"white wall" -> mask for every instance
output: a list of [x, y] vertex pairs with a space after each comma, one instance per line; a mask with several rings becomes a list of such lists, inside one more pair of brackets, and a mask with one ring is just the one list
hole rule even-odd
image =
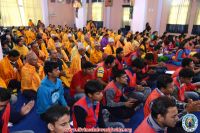
[[132, 19], [133, 17], [131, 24], [131, 30], [134, 32], [138, 31], [141, 32], [144, 30], [146, 21], [146, 14], [147, 8], [146, 3], [147, 5], [147, 0], [135, 0], [134, 11], [133, 10], [133, 15]]
[[48, 0], [41, 0], [42, 12], [43, 17], [43, 21], [46, 26], [49, 25], [49, 18], [48, 5]]

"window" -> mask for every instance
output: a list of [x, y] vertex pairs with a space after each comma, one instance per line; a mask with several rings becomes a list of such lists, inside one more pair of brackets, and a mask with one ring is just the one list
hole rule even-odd
[[28, 24], [29, 19], [33, 19], [31, 20], [36, 24], [38, 20], [42, 20], [42, 11], [41, 4], [41, 0], [23, 0], [23, 4], [25, 16], [25, 25], [29, 25]]
[[28, 24], [28, 20], [31, 19], [32, 19], [34, 23], [37, 23], [37, 20], [42, 20], [42, 13], [41, 4], [41, 0], [0, 0], [0, 25], [5, 26], [27, 26]]
[[95, 21], [102, 21], [103, 19], [102, 15], [103, 13], [103, 2], [96, 1], [98, 2], [93, 2], [92, 5], [92, 20]]
[[18, 26], [22, 25], [22, 23], [19, 9], [18, 4], [19, 3], [15, 0], [0, 0], [0, 25], [5, 26], [10, 26], [15, 25], [13, 26]]
[[123, 16], [122, 27], [129, 26], [130, 24], [130, 13], [131, 9], [130, 6], [124, 6], [123, 9]]
[[186, 25], [188, 22], [187, 23], [188, 19], [188, 13], [190, 4], [190, 0], [172, 0], [171, 6], [170, 13], [168, 21], [168, 24]]

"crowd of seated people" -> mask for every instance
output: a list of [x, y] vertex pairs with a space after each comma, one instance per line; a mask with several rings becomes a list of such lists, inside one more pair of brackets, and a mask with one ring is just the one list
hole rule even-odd
[[[187, 113], [192, 113], [200, 110], [199, 92], [200, 86], [200, 36], [187, 36], [183, 34], [176, 36], [171, 36], [166, 31], [163, 35], [159, 36], [157, 31], [152, 32], [149, 27], [142, 32], [134, 32], [130, 31], [124, 35], [121, 30], [115, 31], [104, 27], [98, 29], [94, 26], [87, 25], [87, 28], [79, 29], [73, 28], [66, 26], [56, 26], [51, 24], [46, 27], [41, 21], [36, 25], [30, 20], [28, 27], [11, 27], [9, 28], [1, 27], [1, 42], [3, 57], [0, 61], [0, 128], [3, 133], [9, 133], [8, 122], [19, 123], [26, 114], [29, 118], [29, 112], [36, 107], [36, 112], [40, 117], [40, 119], [46, 122], [48, 130], [53, 133], [61, 133], [68, 132], [70, 127], [77, 128], [99, 128], [116, 127], [123, 128], [125, 127], [123, 123], [127, 123], [139, 108], [144, 108], [144, 120], [134, 132], [143, 133], [142, 129], [147, 129], [146, 133], [161, 132], [165, 132], [166, 128], [170, 132], [180, 132], [184, 131], [180, 125], [180, 118]], [[20, 112], [15, 111], [11, 106], [18, 102], [19, 94], [27, 100], [26, 104], [22, 106]], [[175, 71], [172, 75], [166, 74], [169, 65], [173, 65]], [[72, 125], [68, 125], [70, 121], [74, 121]], [[170, 119], [172, 115], [176, 118]], [[25, 131], [31, 133], [32, 131]]]

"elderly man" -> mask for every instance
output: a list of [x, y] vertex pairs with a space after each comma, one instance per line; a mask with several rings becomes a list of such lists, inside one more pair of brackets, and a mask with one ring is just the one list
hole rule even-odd
[[70, 69], [71, 69], [71, 73], [74, 74], [79, 71], [81, 70], [81, 64], [87, 61], [89, 61], [89, 60], [86, 54], [85, 53], [85, 49], [82, 43], [80, 41], [78, 44], [78, 51], [74, 57], [73, 58], [71, 62]]
[[108, 41], [108, 45], [105, 47], [104, 52], [106, 55], [111, 55], [116, 56], [116, 48], [114, 46], [114, 39], [113, 38], [109, 38]]
[[21, 82], [21, 89], [24, 96], [29, 100], [34, 100], [36, 98], [36, 94], [40, 84], [41, 78], [45, 76], [44, 75], [42, 67], [38, 65], [38, 58], [36, 54], [32, 51], [28, 53], [26, 57], [26, 64], [22, 67], [21, 74], [22, 77]]

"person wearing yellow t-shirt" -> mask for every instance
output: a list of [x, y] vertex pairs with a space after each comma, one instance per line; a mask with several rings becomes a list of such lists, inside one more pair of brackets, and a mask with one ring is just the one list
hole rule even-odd
[[25, 40], [27, 45], [28, 45], [36, 39], [35, 32], [34, 34], [33, 30], [29, 29], [27, 30], [24, 31], [24, 32], [26, 39], [27, 40]]
[[59, 76], [63, 83], [65, 87], [69, 87], [71, 82], [72, 78], [73, 75], [70, 73], [70, 69], [69, 68], [63, 60], [58, 57], [58, 52], [55, 50], [51, 50], [50, 53], [50, 61], [57, 62], [60, 72], [60, 75]]
[[118, 41], [117, 41], [115, 46], [116, 48], [116, 49], [120, 47], [123, 48], [125, 44], [124, 37], [122, 35]]
[[50, 57], [49, 56], [49, 53], [48, 53], [46, 45], [44, 41], [43, 40], [41, 35], [37, 35], [36, 39], [39, 46], [39, 49], [44, 53], [46, 58]]
[[37, 91], [40, 85], [40, 83], [42, 79], [40, 79], [39, 70], [40, 69], [42, 69], [42, 66], [39, 66], [38, 63], [38, 58], [36, 54], [32, 51], [31, 51], [27, 54], [26, 59], [26, 64], [22, 67], [21, 74], [22, 77], [21, 82], [21, 87], [22, 93], [29, 101], [31, 100], [35, 100], [36, 98]]
[[50, 50], [56, 49], [55, 44], [56, 41], [59, 41], [59, 39], [56, 35], [52, 34], [50, 39], [48, 40], [47, 49]]
[[125, 44], [123, 48], [124, 50], [124, 55], [127, 56], [135, 50], [133, 44], [132, 45], [133, 35], [131, 35], [131, 36], [127, 38], [127, 42], [125, 42]]
[[6, 85], [9, 89], [17, 91], [15, 90], [17, 89], [18, 91], [21, 87], [21, 83], [20, 82], [21, 78], [20, 71], [21, 73], [21, 69], [23, 65], [23, 64], [20, 58], [19, 59], [20, 55], [19, 52], [16, 50], [11, 50], [10, 52], [9, 50], [8, 56], [4, 57], [0, 62], [0, 76], [6, 84]]
[[89, 61], [89, 60], [86, 54], [85, 53], [85, 49], [82, 43], [80, 42], [78, 42], [78, 47], [77, 45], [78, 52], [76, 52], [76, 56], [75, 54], [71, 61], [70, 67], [70, 71], [73, 75], [77, 72], [81, 70], [81, 64], [85, 62], [85, 61]]
[[34, 22], [33, 24], [32, 19], [29, 19], [28, 26], [33, 27], [34, 26]]
[[32, 50], [36, 55], [38, 58], [38, 62], [41, 66], [42, 65], [44, 64], [44, 62], [47, 58], [43, 52], [43, 50], [42, 52], [39, 48], [39, 46], [37, 42], [38, 41], [34, 41], [30, 44], [31, 48], [31, 52]]
[[17, 38], [16, 42], [17, 46], [16, 44], [13, 49], [18, 51], [20, 54], [20, 58], [23, 59], [24, 59], [27, 54], [29, 50], [28, 49], [25, 45], [24, 37], [20, 36], [22, 37]]
[[57, 42], [56, 45], [56, 49], [58, 54], [58, 58], [62, 59], [63, 61], [68, 62], [69, 60], [68, 56], [67, 55], [64, 50], [63, 50], [60, 42]]
[[0, 77], [0, 88], [7, 88], [5, 81]]
[[95, 46], [91, 51], [90, 58], [90, 62], [94, 64], [97, 64], [101, 62], [103, 58], [102, 59], [103, 54], [101, 50], [101, 46], [99, 42], [95, 42]]
[[70, 33], [66, 36], [68, 36], [68, 41], [63, 43], [65, 50], [69, 51], [68, 52], [68, 55], [71, 56], [73, 47], [75, 46], [75, 43], [71, 34]]
[[106, 55], [111, 55], [115, 56], [116, 54], [116, 48], [114, 46], [114, 39], [113, 38], [109, 38], [108, 41], [108, 45], [105, 47], [104, 52]]

